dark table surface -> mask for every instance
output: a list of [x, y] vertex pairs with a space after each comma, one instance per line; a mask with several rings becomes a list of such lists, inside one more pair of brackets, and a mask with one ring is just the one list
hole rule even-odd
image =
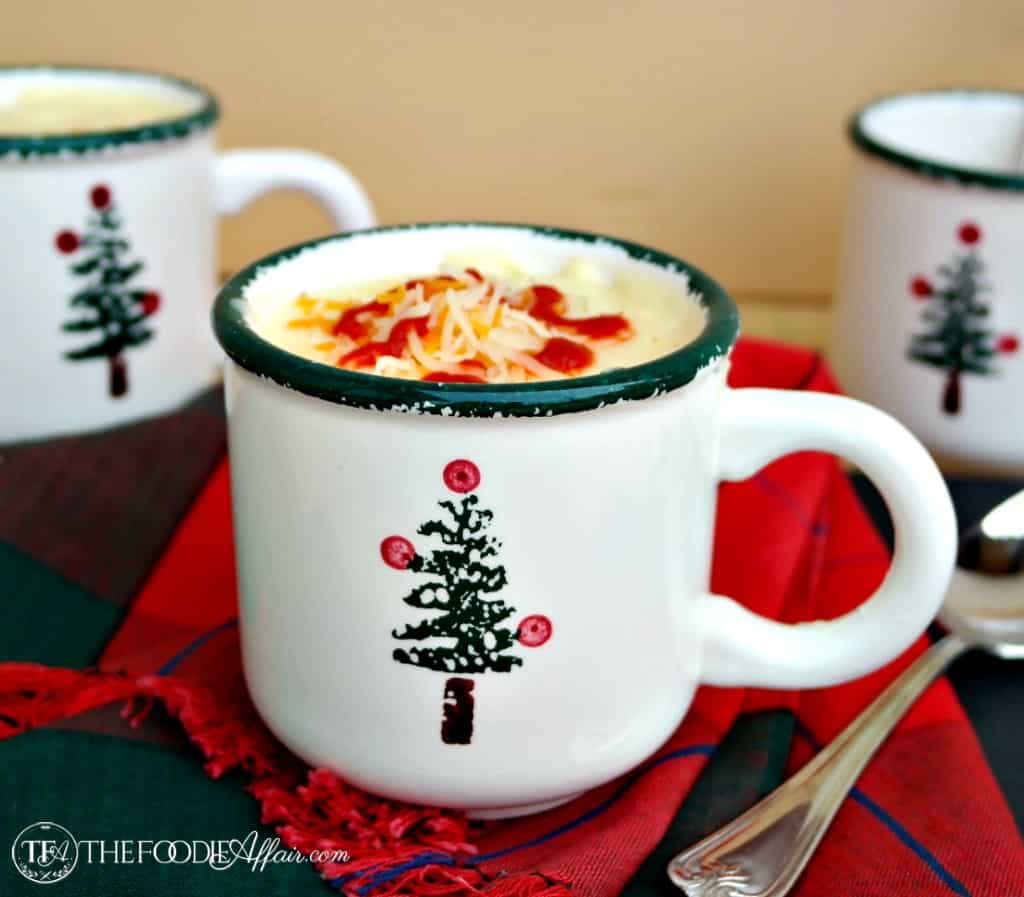
[[[957, 660], [950, 669], [949, 678], [973, 724], [991, 767], [1002, 788], [1020, 829], [1024, 832], [1024, 763], [1020, 760], [1024, 745], [1024, 661], [1007, 661], [998, 659], [981, 651], [974, 651]], [[961, 478], [947, 478], [956, 509], [961, 532], [979, 519], [994, 506], [1024, 486], [1024, 482], [999, 481]], [[854, 476], [854, 483], [858, 493], [888, 543], [892, 545], [892, 527], [883, 502], [869, 482], [861, 476]], [[1024, 579], [1019, 586], [1024, 589]]]

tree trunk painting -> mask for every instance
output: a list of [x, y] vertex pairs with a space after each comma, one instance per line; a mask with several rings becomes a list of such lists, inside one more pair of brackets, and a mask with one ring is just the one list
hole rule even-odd
[[112, 397], [120, 397], [127, 393], [128, 389], [127, 367], [122, 355], [117, 355], [109, 357], [109, 392]]
[[472, 738], [473, 727], [474, 698], [472, 693], [474, 685], [473, 680], [459, 677], [452, 677], [445, 682], [442, 727], [442, 741], [447, 744], [469, 744]]
[[949, 372], [944, 389], [942, 407], [946, 414], [955, 414], [959, 413], [961, 404], [961, 373], [958, 369], [954, 369]]

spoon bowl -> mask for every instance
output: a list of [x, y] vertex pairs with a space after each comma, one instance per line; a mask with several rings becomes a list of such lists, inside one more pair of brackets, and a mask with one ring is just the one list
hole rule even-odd
[[992, 576], [957, 569], [951, 582], [949, 594], [940, 612], [938, 619], [941, 625], [970, 645], [983, 649], [1004, 659], [1024, 659], [1024, 581], [1003, 582]]
[[1024, 490], [1005, 500], [990, 511], [964, 535], [960, 545], [957, 568], [952, 579], [949, 592], [938, 617], [939, 623], [967, 643], [1006, 659], [1024, 659], [1024, 566]]

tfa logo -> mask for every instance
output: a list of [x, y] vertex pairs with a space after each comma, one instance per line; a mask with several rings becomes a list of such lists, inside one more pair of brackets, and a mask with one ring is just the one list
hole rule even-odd
[[37, 822], [23, 829], [14, 840], [11, 853], [15, 868], [26, 879], [38, 884], [50, 884], [63, 880], [73, 871], [78, 859], [78, 847], [76, 839], [66, 828], [51, 822]]

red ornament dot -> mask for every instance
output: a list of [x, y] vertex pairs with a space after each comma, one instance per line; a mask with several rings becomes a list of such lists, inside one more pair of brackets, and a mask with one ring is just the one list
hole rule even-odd
[[933, 294], [933, 288], [929, 280], [924, 277], [919, 276], [912, 279], [910, 286], [911, 291], [914, 296], [918, 298], [925, 298]]
[[404, 570], [408, 568], [416, 553], [413, 544], [406, 538], [399, 536], [390, 536], [381, 541], [380, 553], [383, 560], [387, 565], [395, 569]]
[[543, 615], [538, 614], [528, 616], [520, 622], [517, 632], [517, 638], [524, 647], [537, 647], [542, 645], [550, 639], [553, 627], [549, 618]]
[[153, 314], [159, 309], [161, 300], [159, 293], [152, 291], [148, 291], [141, 297], [142, 311], [148, 316]]
[[111, 196], [110, 189], [105, 185], [101, 184], [94, 187], [91, 192], [90, 197], [92, 204], [96, 209], [101, 210], [105, 208], [110, 204]]
[[452, 491], [458, 493], [469, 493], [478, 487], [481, 480], [480, 469], [471, 461], [463, 459], [450, 461], [443, 470], [443, 479], [447, 487]]
[[1000, 353], [1007, 354], [1011, 354], [1017, 352], [1020, 346], [1020, 338], [1012, 334], [1008, 334], [1000, 337], [997, 343], [997, 349]]
[[57, 249], [62, 253], [69, 254], [75, 251], [80, 245], [80, 239], [77, 234], [69, 230], [63, 230], [57, 234], [55, 241]]
[[958, 231], [959, 240], [967, 245], [972, 245], [977, 243], [981, 237], [981, 232], [979, 227], [972, 222], [965, 222], [960, 227]]

